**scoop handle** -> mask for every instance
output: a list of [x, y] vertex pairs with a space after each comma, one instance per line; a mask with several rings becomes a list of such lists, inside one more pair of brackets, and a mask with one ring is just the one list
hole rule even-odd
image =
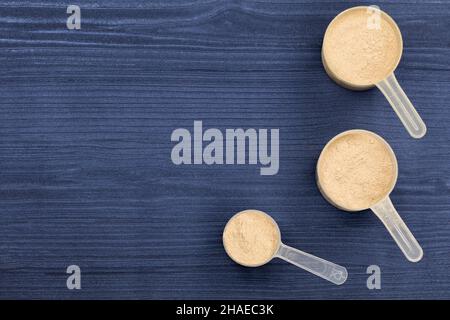
[[294, 265], [320, 277], [333, 283], [337, 285], [341, 285], [346, 281], [348, 274], [346, 268], [320, 258], [294, 248], [281, 244], [281, 245], [276, 255], [276, 257], [280, 258]]
[[408, 132], [412, 137], [418, 139], [423, 137], [426, 133], [427, 129], [425, 124], [405, 93], [399, 84], [393, 72], [390, 76], [375, 85], [381, 90], [381, 91], [387, 99]]
[[410, 231], [397, 212], [389, 197], [387, 197], [372, 207], [371, 209], [383, 223], [402, 251], [408, 260], [412, 262], [417, 262], [421, 260], [423, 256], [423, 251], [419, 244]]

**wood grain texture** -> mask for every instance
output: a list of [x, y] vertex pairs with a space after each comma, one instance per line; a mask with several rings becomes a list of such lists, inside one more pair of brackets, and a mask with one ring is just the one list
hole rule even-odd
[[[231, 298], [298, 299], [427, 298], [450, 299], [450, 140], [450, 1], [380, 1], [376, 3], [395, 18], [403, 32], [405, 51], [396, 75], [429, 127], [427, 136], [419, 141], [410, 138], [379, 91], [351, 92], [336, 85], [325, 75], [320, 58], [321, 41], [327, 24], [340, 11], [359, 2], [339, 1], [98, 1], [75, 1], [82, 8], [82, 30], [66, 30], [66, 1], [0, 1], [0, 298], [197, 299]], [[335, 133], [354, 128], [373, 130], [387, 139], [399, 158], [399, 179], [391, 199], [421, 244], [426, 255], [418, 265], [407, 261], [376, 217], [368, 212], [350, 215], [333, 208], [320, 195], [315, 185], [314, 167], [321, 148]], [[241, 268], [228, 259], [221, 245], [221, 232], [229, 216], [247, 207], [268, 211], [279, 223], [285, 243], [348, 267], [349, 281], [339, 288], [279, 260], [257, 269]], [[170, 159], [170, 132], [179, 127], [192, 128], [193, 120], [202, 120], [205, 127], [228, 128], [280, 128], [280, 170], [277, 176], [260, 176], [257, 166], [174, 166]], [[77, 263], [82, 269], [82, 291], [66, 290], [66, 266]], [[373, 263], [382, 268], [382, 290], [370, 291], [366, 288], [366, 268]]]

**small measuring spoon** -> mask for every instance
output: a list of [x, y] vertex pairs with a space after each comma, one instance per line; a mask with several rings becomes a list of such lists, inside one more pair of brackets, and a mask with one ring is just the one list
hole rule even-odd
[[[352, 212], [371, 209], [382, 222], [385, 226], [407, 259], [412, 262], [417, 262], [421, 260], [423, 256], [423, 251], [419, 244], [403, 221], [393, 205], [389, 196], [393, 189], [396, 183], [398, 175], [398, 164], [394, 152], [388, 143], [383, 138], [372, 132], [358, 129], [356, 130], [349, 130], [337, 135], [328, 142], [322, 151], [317, 164], [316, 177], [318, 187], [325, 199], [336, 207], [342, 210]], [[386, 192], [379, 197], [374, 198], [372, 202], [364, 206], [356, 207], [345, 206], [336, 199], [323, 185], [323, 181], [327, 173], [323, 166], [328, 149], [333, 148], [340, 150], [339, 146], [334, 145], [334, 142], [341, 138], [353, 134], [360, 134], [369, 135], [374, 139], [382, 143], [390, 155], [393, 166], [393, 175], [391, 179], [390, 185], [386, 188]], [[355, 161], [361, 162], [362, 155]], [[349, 195], [352, 197], [355, 195]]]
[[[286, 245], [281, 242], [281, 234], [278, 226], [272, 217], [264, 212], [257, 210], [245, 210], [236, 214], [230, 219], [225, 227], [223, 235], [223, 242], [225, 250], [232, 260], [241, 265], [248, 267], [256, 267], [264, 265], [274, 258], [279, 258], [335, 284], [340, 285], [346, 281], [348, 274], [346, 268]], [[244, 245], [248, 245], [248, 239], [253, 239], [255, 243], [261, 243], [264, 236], [273, 237], [273, 243], [267, 242], [271, 245], [261, 245], [259, 249], [264, 248], [265, 251], [261, 260], [250, 263], [244, 259], [247, 259], [236, 252], [236, 240], [232, 237], [233, 229], [239, 224], [242, 229], [239, 234], [239, 238], [243, 238]], [[253, 235], [247, 234], [250, 229], [254, 229], [259, 227], [256, 223], [252, 223], [256, 217], [260, 220], [265, 220], [266, 224], [258, 230], [258, 233]], [[255, 249], [247, 246], [243, 251], [247, 253]]]
[[[337, 15], [331, 22], [325, 32], [322, 49], [322, 61], [327, 74], [340, 85], [352, 90], [366, 90], [376, 86], [384, 95], [410, 135], [415, 138], [422, 138], [426, 133], [426, 126], [409, 99], [399, 84], [394, 74], [402, 56], [403, 46], [402, 36], [399, 28], [393, 19], [388, 14], [373, 6], [357, 6], [346, 10]], [[390, 38], [381, 34], [383, 28], [389, 32]], [[365, 79], [360, 77], [364, 71]], [[361, 74], [353, 74], [360, 71]]]

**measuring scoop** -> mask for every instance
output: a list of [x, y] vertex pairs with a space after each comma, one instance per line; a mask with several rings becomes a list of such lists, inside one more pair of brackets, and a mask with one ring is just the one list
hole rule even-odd
[[325, 32], [322, 49], [322, 62], [327, 73], [336, 83], [349, 89], [358, 90], [366, 90], [376, 86], [384, 95], [410, 135], [415, 138], [422, 138], [426, 133], [426, 126], [409, 99], [399, 84], [394, 74], [402, 56], [403, 46], [402, 36], [399, 28], [393, 19], [387, 14], [374, 6], [358, 6], [346, 10], [337, 15], [331, 22]]
[[[393, 189], [397, 180], [398, 174], [398, 164], [393, 150], [385, 140], [376, 134], [372, 132], [364, 130], [350, 130], [337, 135], [328, 142], [322, 151], [317, 163], [316, 177], [318, 187], [325, 199], [336, 207], [342, 210], [352, 212], [371, 209], [382, 222], [385, 226], [407, 259], [412, 262], [417, 262], [421, 260], [423, 256], [423, 252], [421, 247], [399, 215], [392, 203], [389, 196]], [[361, 145], [361, 140], [355, 139], [344, 141], [341, 139], [350, 137], [353, 135], [363, 135], [368, 138], [369, 144], [359, 150], [369, 150], [366, 148], [384, 147], [386, 152], [390, 158], [392, 173], [389, 182], [383, 192], [372, 197], [369, 201], [361, 202], [356, 192], [347, 192], [345, 200], [342, 200], [342, 193], [338, 194], [330, 188], [330, 181], [337, 182], [335, 186], [344, 185], [350, 188], [353, 180], [360, 180], [358, 168], [371, 160], [365, 159], [362, 151], [357, 151], [354, 164], [349, 166], [350, 170], [344, 173], [342, 167], [337, 164], [338, 158], [345, 155], [353, 145]], [[358, 187], [370, 189], [372, 187], [380, 184], [380, 181], [371, 181], [368, 179], [366, 183]], [[377, 171], [388, 170], [387, 167], [379, 166], [372, 161], [370, 165], [373, 171]], [[347, 190], [341, 190], [345, 193]]]
[[[245, 210], [236, 214], [230, 219], [225, 227], [223, 234], [223, 242], [225, 250], [232, 260], [241, 265], [248, 267], [256, 267], [264, 265], [274, 258], [279, 258], [335, 284], [340, 285], [346, 281], [348, 274], [346, 268], [299, 250], [288, 246], [281, 242], [281, 234], [278, 226], [272, 217], [264, 212], [257, 210]], [[250, 256], [257, 256], [257, 258], [249, 259]]]

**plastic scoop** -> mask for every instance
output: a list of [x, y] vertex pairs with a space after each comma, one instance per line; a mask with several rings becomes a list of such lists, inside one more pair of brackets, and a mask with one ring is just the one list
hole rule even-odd
[[353, 90], [365, 90], [377, 86], [384, 95], [410, 135], [415, 138], [422, 138], [426, 133], [426, 126], [414, 107], [399, 84], [394, 74], [402, 56], [403, 44], [401, 32], [394, 20], [387, 14], [376, 7], [358, 6], [343, 11], [332, 20], [327, 29], [324, 37], [322, 49], [322, 61], [327, 74], [340, 85]]
[[[389, 196], [393, 189], [397, 180], [398, 172], [398, 165], [394, 152], [384, 139], [372, 132], [364, 130], [350, 130], [337, 135], [328, 142], [322, 151], [318, 161], [316, 175], [318, 187], [325, 199], [339, 209], [351, 212], [365, 210], [370, 208], [383, 223], [408, 260], [415, 262], [420, 261], [424, 255], [421, 247], [399, 215], [392, 203]], [[392, 173], [384, 191], [370, 198], [365, 204], [360, 200], [362, 192], [358, 194], [358, 190], [351, 192], [345, 189], [351, 187], [355, 180], [362, 181], [360, 166], [367, 166], [366, 169], [375, 172], [383, 172], [390, 169]], [[378, 166], [373, 160], [365, 157], [362, 150], [368, 150], [372, 148], [383, 148], [390, 159], [391, 166], [387, 167], [385, 163]], [[355, 161], [345, 169], [338, 162], [349, 153], [352, 146], [357, 146]], [[372, 180], [368, 179], [361, 187], [370, 190], [380, 185], [382, 179]], [[356, 135], [363, 135], [372, 142], [367, 145], [362, 145], [362, 140], [354, 139], [346, 139]], [[333, 181], [343, 186], [344, 189], [336, 191], [330, 186]]]
[[[299, 250], [288, 246], [281, 242], [281, 234], [277, 223], [267, 214], [261, 211], [255, 210], [245, 210], [236, 214], [230, 219], [225, 227], [223, 235], [223, 242], [225, 250], [232, 260], [241, 265], [248, 267], [256, 267], [264, 265], [274, 258], [279, 258], [335, 284], [340, 285], [346, 281], [348, 274], [346, 268]], [[256, 258], [249, 259], [249, 256], [257, 254]]]

